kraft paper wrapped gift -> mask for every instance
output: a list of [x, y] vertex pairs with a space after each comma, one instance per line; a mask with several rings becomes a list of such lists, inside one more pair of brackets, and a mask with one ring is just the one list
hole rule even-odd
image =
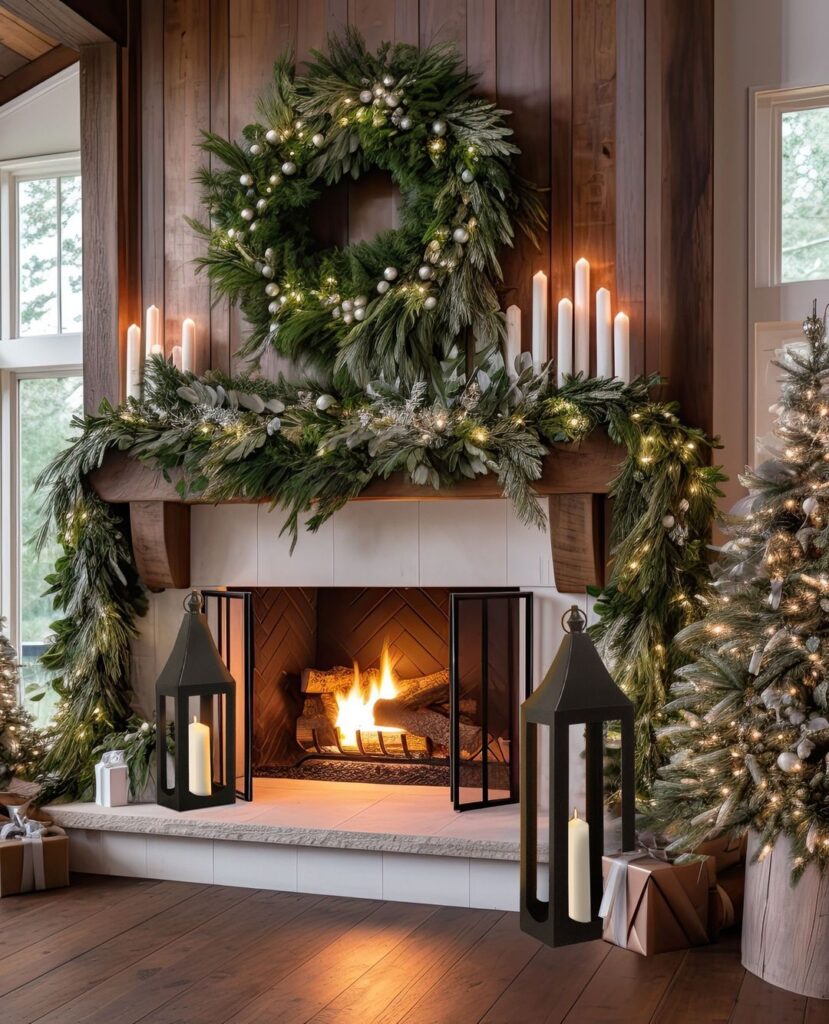
[[708, 944], [710, 890], [716, 886], [716, 868], [714, 857], [701, 857], [682, 864], [670, 863], [642, 853], [603, 858], [603, 871], [605, 879], [605, 895], [600, 913], [605, 919], [603, 937], [608, 941], [644, 955], [649, 955]]
[[711, 856], [715, 858], [717, 873], [721, 873], [739, 864], [745, 864], [748, 833], [743, 833], [740, 837], [722, 836], [699, 845], [694, 852], [700, 855]]
[[63, 830], [40, 821], [34, 821], [17, 814], [13, 822], [0, 821], [0, 898], [28, 892], [69, 886], [68, 839]]

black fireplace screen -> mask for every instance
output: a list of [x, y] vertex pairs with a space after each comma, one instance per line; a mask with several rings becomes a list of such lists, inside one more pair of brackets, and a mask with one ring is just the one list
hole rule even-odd
[[251, 594], [247, 591], [203, 590], [202, 594], [205, 614], [222, 660], [236, 682], [235, 701], [236, 743], [236, 796], [247, 801], [253, 800], [252, 777], [253, 697], [254, 663], [251, 606]]
[[519, 706], [532, 690], [533, 593], [514, 591], [491, 591], [486, 592], [456, 592], [451, 595], [450, 620], [450, 720], [452, 736], [450, 751], [450, 790], [454, 808], [461, 811], [519, 802]]

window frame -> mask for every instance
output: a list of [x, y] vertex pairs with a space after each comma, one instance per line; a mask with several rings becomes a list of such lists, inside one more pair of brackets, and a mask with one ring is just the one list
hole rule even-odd
[[[44, 335], [16, 336], [19, 313], [17, 211], [18, 185], [21, 181], [81, 174], [80, 153], [72, 152], [0, 162], [0, 444], [5, 457], [0, 460], [0, 613], [7, 618], [6, 631], [19, 657], [22, 653], [22, 563], [24, 539], [21, 535], [22, 497], [20, 475], [19, 388], [21, 380], [36, 378], [83, 377], [83, 331]], [[24, 699], [21, 680], [20, 700]]]

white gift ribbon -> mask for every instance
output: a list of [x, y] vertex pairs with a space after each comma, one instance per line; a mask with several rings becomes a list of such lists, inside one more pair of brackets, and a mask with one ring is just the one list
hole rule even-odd
[[627, 944], [627, 873], [629, 864], [633, 861], [651, 856], [647, 851], [637, 851], [614, 855], [598, 914], [607, 924], [609, 919], [611, 930], [611, 940], [615, 945], [625, 948]]

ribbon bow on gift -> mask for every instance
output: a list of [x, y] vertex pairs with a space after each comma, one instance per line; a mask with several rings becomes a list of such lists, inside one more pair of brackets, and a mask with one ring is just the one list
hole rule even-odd
[[125, 750], [112, 750], [103, 753], [101, 759], [100, 764], [109, 768], [126, 765]]
[[43, 850], [43, 836], [64, 835], [64, 831], [59, 827], [30, 819], [16, 811], [13, 820], [0, 829], [0, 840], [19, 840], [23, 845], [23, 862], [20, 892], [39, 891], [46, 889]]

